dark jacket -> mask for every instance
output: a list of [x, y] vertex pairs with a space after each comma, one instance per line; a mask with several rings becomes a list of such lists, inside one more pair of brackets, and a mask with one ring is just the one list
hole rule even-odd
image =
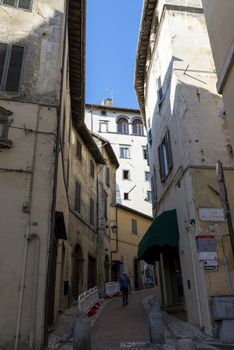
[[130, 281], [128, 276], [126, 275], [122, 275], [120, 278], [120, 282], [119, 280], [120, 285], [120, 289], [125, 288], [123, 289], [128, 289], [128, 288], [130, 285]]

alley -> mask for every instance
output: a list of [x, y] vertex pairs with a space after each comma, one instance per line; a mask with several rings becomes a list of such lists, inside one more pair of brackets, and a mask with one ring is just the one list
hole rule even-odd
[[121, 298], [115, 298], [107, 304], [92, 328], [91, 341], [91, 349], [93, 350], [114, 349], [119, 347], [120, 343], [127, 342], [145, 342], [149, 341], [148, 318], [141, 301], [148, 296], [156, 293], [156, 289], [149, 289], [130, 294], [129, 299], [129, 305], [125, 307], [122, 306]]

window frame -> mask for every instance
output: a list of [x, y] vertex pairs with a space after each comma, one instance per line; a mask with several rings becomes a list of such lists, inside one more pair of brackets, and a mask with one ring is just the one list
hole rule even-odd
[[[123, 180], [130, 180], [130, 170], [123, 169], [122, 171], [122, 175], [124, 176], [122, 176]], [[127, 176], [125, 178], [125, 174], [126, 172]]]
[[152, 190], [147, 190], [146, 195], [146, 201], [152, 203]]
[[132, 234], [137, 235], [138, 234], [137, 225], [137, 220], [134, 218], [131, 219], [132, 227]]
[[[3, 64], [2, 77], [0, 77], [0, 93], [11, 95], [19, 95], [20, 91], [21, 84], [22, 78], [22, 74], [24, 65], [26, 48], [25, 46], [17, 43], [18, 44], [13, 44], [5, 42], [0, 42], [0, 44], [2, 44], [6, 45], [6, 51], [4, 60]], [[6, 87], [8, 80], [9, 71], [11, 58], [12, 56], [12, 51], [13, 47], [19, 47], [23, 49], [22, 60], [20, 70], [18, 83], [18, 87], [17, 91], [14, 91], [6, 90]]]
[[107, 165], [106, 167], [105, 172], [105, 178], [106, 184], [109, 188], [110, 186], [110, 169]]
[[11, 123], [7, 117], [1, 116], [0, 117], [0, 127], [3, 126], [2, 131], [2, 135], [0, 132], [0, 141], [4, 141], [8, 139], [9, 128]]
[[159, 147], [158, 145], [159, 166], [161, 182], [164, 182], [170, 173], [170, 172], [172, 168], [172, 156], [171, 145], [170, 140], [169, 131], [167, 128], [165, 132]]
[[[123, 198], [124, 200], [131, 200], [129, 199], [129, 193], [128, 192], [124, 192], [124, 198]], [[127, 197], [125, 198], [125, 197]], [[126, 196], [125, 195], [126, 195]]]
[[150, 171], [145, 171], [145, 181], [149, 182], [150, 180]]
[[[117, 129], [117, 133], [127, 135], [129, 134], [129, 121], [127, 117], [123, 116], [119, 116], [117, 120], [116, 121]], [[120, 123], [121, 120], [125, 120], [127, 122], [125, 123]]]
[[125, 159], [130, 159], [130, 148], [129, 146], [121, 145], [120, 146], [120, 158]]
[[14, 8], [16, 9], [20, 9], [21, 10], [30, 12], [32, 11], [33, 1], [34, 0], [29, 0], [29, 8], [27, 9], [20, 7], [19, 6], [20, 0], [14, 0], [14, 5], [6, 4], [5, 5], [4, 0], [0, 0], [0, 5], [1, 5]]
[[[109, 126], [107, 121], [99, 121], [99, 132], [102, 133], [107, 133], [109, 130], [108, 126], [109, 128]], [[105, 130], [103, 131], [101, 126], [104, 125], [105, 125]]]
[[[134, 118], [132, 122], [132, 133], [133, 135], [144, 136], [144, 126], [143, 121], [139, 118]], [[136, 132], [134, 132], [134, 127], [136, 127]], [[141, 123], [138, 124], [136, 123], [137, 121]]]
[[146, 146], [142, 146], [143, 155], [143, 159], [145, 160], [149, 159], [147, 157], [147, 147]]

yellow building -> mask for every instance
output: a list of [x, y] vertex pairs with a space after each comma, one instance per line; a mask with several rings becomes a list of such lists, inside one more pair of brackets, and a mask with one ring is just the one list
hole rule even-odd
[[152, 222], [152, 218], [149, 216], [128, 207], [118, 204], [117, 203], [115, 212], [116, 226], [114, 231], [112, 234], [112, 246], [111, 269], [111, 281], [118, 281], [122, 272], [125, 271], [129, 276], [132, 288], [136, 289], [144, 287], [145, 283], [145, 266], [143, 263], [139, 263], [137, 257], [138, 244], [146, 231]]

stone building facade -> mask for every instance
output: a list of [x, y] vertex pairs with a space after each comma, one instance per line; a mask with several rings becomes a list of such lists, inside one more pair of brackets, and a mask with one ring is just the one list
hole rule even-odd
[[[135, 73], [135, 86], [141, 111], [147, 125], [151, 180], [152, 184], [152, 200], [154, 216], [154, 222], [139, 246], [139, 257], [148, 261], [157, 261], [160, 279], [162, 305], [169, 307], [176, 304], [184, 306], [189, 321], [199, 326], [210, 334], [216, 331], [212, 311], [212, 296], [232, 293], [231, 287], [234, 281], [234, 264], [228, 227], [219, 198], [218, 183], [216, 177], [216, 164], [219, 159], [223, 162], [231, 209], [233, 213], [234, 198], [233, 187], [233, 156], [230, 150], [230, 135], [221, 97], [217, 94], [215, 85], [217, 81], [201, 0], [144, 0]], [[173, 216], [175, 221], [170, 227], [169, 220]]]

